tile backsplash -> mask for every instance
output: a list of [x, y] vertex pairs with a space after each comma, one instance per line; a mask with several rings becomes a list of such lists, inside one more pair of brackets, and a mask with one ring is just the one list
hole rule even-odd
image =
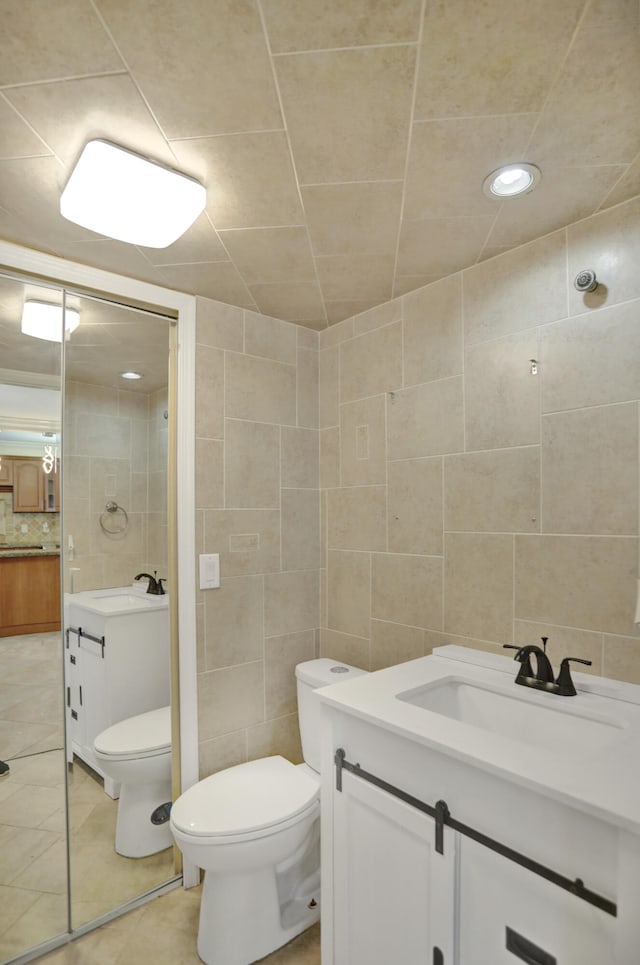
[[60, 544], [60, 518], [58, 513], [14, 513], [12, 507], [12, 493], [0, 493], [0, 545], [29, 545], [51, 543]]

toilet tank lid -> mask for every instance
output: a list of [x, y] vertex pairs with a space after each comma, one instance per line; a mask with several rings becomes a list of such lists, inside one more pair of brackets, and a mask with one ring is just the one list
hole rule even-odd
[[194, 785], [182, 794], [173, 805], [171, 819], [173, 825], [184, 832], [196, 836], [222, 836], [249, 833], [284, 822], [310, 807], [319, 798], [319, 779], [312, 777], [281, 756], [273, 756], [240, 764], [215, 773]]
[[94, 745], [96, 751], [105, 755], [122, 756], [141, 754], [160, 750], [171, 745], [171, 708], [167, 706], [122, 720], [106, 729], [95, 738]]
[[297, 679], [313, 687], [321, 687], [352, 679], [368, 672], [331, 658], [319, 658], [298, 664], [295, 671]]

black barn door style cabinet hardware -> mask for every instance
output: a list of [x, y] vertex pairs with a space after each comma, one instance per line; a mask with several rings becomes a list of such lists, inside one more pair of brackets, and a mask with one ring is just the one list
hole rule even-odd
[[435, 850], [442, 855], [444, 848], [444, 827], [446, 826], [546, 880], [612, 916], [617, 917], [617, 904], [610, 900], [587, 888], [581, 878], [572, 880], [548, 867], [467, 825], [452, 816], [445, 801], [439, 800], [434, 806], [424, 802], [362, 768], [358, 763], [354, 764], [348, 761], [344, 749], [338, 748], [334, 757], [336, 768], [336, 790], [342, 792], [342, 771], [346, 770], [361, 779], [376, 786], [435, 819]]

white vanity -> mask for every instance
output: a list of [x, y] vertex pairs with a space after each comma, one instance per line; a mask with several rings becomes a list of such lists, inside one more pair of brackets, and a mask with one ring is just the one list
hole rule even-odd
[[119, 786], [104, 775], [94, 757], [93, 742], [99, 733], [120, 720], [165, 706], [170, 703], [169, 596], [147, 594], [143, 588], [135, 585], [65, 595], [65, 680], [67, 743], [67, 759], [71, 763], [76, 754], [105, 779], [105, 791], [113, 797], [119, 795]]
[[451, 645], [425, 657], [324, 689], [321, 693], [323, 725], [322, 801], [322, 965], [518, 965], [637, 965], [640, 960], [640, 687], [576, 673], [577, 697], [563, 697], [514, 684], [518, 664], [511, 659]]

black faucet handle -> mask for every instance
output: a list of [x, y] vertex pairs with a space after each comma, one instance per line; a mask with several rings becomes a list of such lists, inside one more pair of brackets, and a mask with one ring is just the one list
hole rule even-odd
[[556, 682], [560, 694], [566, 696], [572, 696], [577, 694], [571, 675], [570, 666], [571, 662], [577, 663], [588, 666], [592, 666], [592, 661], [580, 658], [566, 657], [561, 661], [560, 670]]

